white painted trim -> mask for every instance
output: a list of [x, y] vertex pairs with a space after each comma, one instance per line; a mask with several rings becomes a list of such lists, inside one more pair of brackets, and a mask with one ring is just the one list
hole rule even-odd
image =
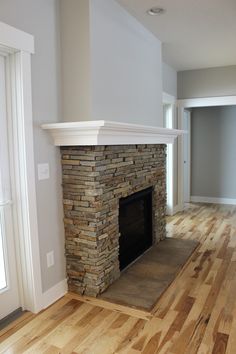
[[[172, 144], [168, 144], [167, 147], [167, 159], [166, 166], [167, 172], [166, 176], [167, 194], [167, 215], [171, 215], [173, 214], [174, 194], [174, 178], [173, 180], [174, 172], [174, 145]], [[163, 105], [168, 107], [169, 108], [165, 109], [166, 117], [164, 117], [166, 129], [167, 128], [173, 129], [174, 124], [175, 113], [176, 107], [174, 103], [167, 103], [168, 99], [168, 97], [166, 97], [164, 102], [164, 96], [163, 99]], [[170, 98], [169, 102], [176, 102], [171, 99]], [[175, 97], [171, 96], [170, 97], [174, 99], [174, 98]]]
[[13, 147], [12, 154], [13, 159], [12, 164], [12, 169], [14, 176], [12, 183], [14, 187], [15, 202], [13, 204], [14, 228], [16, 238], [18, 270], [21, 277], [21, 303], [23, 308], [33, 312], [37, 312], [41, 310], [42, 294], [40, 261], [38, 235], [35, 183], [33, 139], [32, 108], [31, 89], [31, 59], [29, 53], [22, 52], [18, 52], [8, 57], [10, 86], [8, 90], [8, 108], [9, 114], [8, 118], [12, 135], [11, 147]]
[[[0, 48], [1, 46], [6, 47], [8, 47], [8, 51], [12, 52], [12, 50], [18, 51], [22, 51], [30, 53], [34, 53], [34, 37], [31, 35], [15, 28], [6, 24], [2, 22], [0, 22]], [[4, 53], [6, 49], [4, 47]]]
[[174, 196], [174, 178], [173, 180], [174, 172], [174, 158], [173, 160], [174, 152], [173, 144], [168, 144], [167, 147], [167, 160], [166, 164], [167, 172], [167, 179], [166, 181], [167, 185], [166, 190], [167, 188], [167, 210], [169, 214], [172, 214], [173, 210]]
[[179, 212], [183, 211], [184, 210], [184, 206], [177, 205], [173, 207], [171, 211], [168, 207], [167, 210], [167, 214], [168, 216], [172, 216]]
[[42, 305], [43, 309], [47, 308], [48, 307], [66, 294], [68, 291], [67, 279], [65, 279], [63, 280], [45, 292], [43, 293], [42, 300]]
[[174, 205], [173, 211], [173, 215], [175, 215], [175, 214], [184, 210], [184, 205], [180, 206], [182, 205], [176, 205], [175, 207]]
[[167, 203], [166, 210], [166, 215], [171, 216], [173, 215], [173, 209], [168, 206], [168, 205]]
[[[183, 178], [183, 174], [184, 162], [183, 158], [184, 154], [183, 149], [183, 136], [179, 136], [178, 139], [178, 205], [180, 205], [180, 208], [183, 209], [184, 205], [184, 199], [183, 192], [184, 194]], [[179, 129], [183, 129], [183, 120], [184, 108], [179, 106], [178, 107], [178, 127]]]
[[[189, 128], [187, 136], [188, 153], [187, 170], [187, 177], [188, 183], [187, 183], [189, 188], [188, 189], [188, 195], [187, 200], [184, 200], [184, 203], [188, 203], [190, 202], [191, 190], [191, 114], [190, 110], [186, 109], [183, 111], [187, 112], [188, 116], [188, 124]], [[183, 143], [184, 145], [184, 140]], [[184, 149], [184, 146], [183, 147]]]
[[55, 146], [73, 146], [78, 145], [82, 146], [89, 145], [119, 145], [142, 144], [172, 144], [177, 136], [181, 135], [185, 132], [179, 130], [133, 124], [105, 121], [90, 121], [86, 122], [74, 122], [68, 123], [46, 124], [42, 125], [42, 129], [49, 130], [53, 138]]
[[[33, 127], [31, 85], [31, 55], [25, 52], [16, 53], [16, 61], [18, 76], [18, 90], [19, 94], [17, 103], [19, 111], [17, 116], [18, 124], [18, 138], [15, 142], [15, 146], [18, 142], [19, 173], [18, 177], [21, 184], [21, 198], [22, 202], [21, 207], [21, 216], [24, 228], [22, 236], [24, 239], [21, 256], [23, 269], [23, 274], [27, 274], [27, 279], [23, 282], [25, 298], [24, 297], [25, 306], [33, 312], [37, 312], [41, 310], [41, 301], [42, 291], [41, 276], [40, 259], [37, 214], [37, 205], [36, 196], [34, 160]], [[21, 123], [19, 120], [21, 117]]]
[[14, 230], [16, 245], [16, 254], [21, 302], [21, 306], [25, 309], [37, 313], [42, 309], [42, 293], [40, 259], [36, 203], [34, 154], [33, 143], [33, 128], [32, 105], [31, 82], [31, 56], [30, 52], [33, 52], [34, 40], [32, 36], [0, 22], [0, 44], [6, 56], [7, 68], [7, 96], [8, 124], [11, 161], [11, 170], [13, 197], [14, 195], [13, 206]]
[[[167, 215], [173, 215], [174, 213], [174, 160], [174, 145], [173, 144], [167, 146], [167, 173], [169, 170], [169, 174], [167, 176]], [[165, 105], [169, 105], [171, 108], [171, 113], [172, 117], [171, 122], [168, 122], [169, 124], [168, 128], [173, 128], [174, 126], [174, 122], [176, 114], [176, 97], [173, 96], [165, 92], [163, 92], [163, 104]]]
[[191, 202], [198, 203], [206, 203], [219, 204], [232, 205], [236, 205], [236, 199], [226, 198], [219, 198], [211, 197], [195, 196], [191, 196]]
[[198, 98], [188, 99], [178, 100], [178, 106], [184, 108], [203, 107], [221, 106], [236, 105], [236, 96], [224, 96], [220, 97], [214, 97], [202, 98]]
[[165, 92], [163, 92], [163, 103], [166, 104], [173, 104], [173, 106], [176, 102], [176, 97], [173, 96]]
[[[222, 96], [218, 97], [213, 97], [197, 98], [177, 100], [178, 114], [178, 129], [183, 129], [183, 119], [184, 109], [187, 108], [206, 107], [227, 106], [236, 105], [236, 96]], [[183, 137], [179, 135], [178, 140], [178, 204], [184, 206], [183, 199]]]
[[189, 199], [190, 201], [191, 193], [191, 180], [192, 176], [191, 174], [192, 156], [192, 137], [191, 133], [192, 125], [192, 113], [193, 112], [189, 111], [189, 123], [188, 140], [188, 152], [189, 156], [188, 165], [188, 176], [189, 194]]

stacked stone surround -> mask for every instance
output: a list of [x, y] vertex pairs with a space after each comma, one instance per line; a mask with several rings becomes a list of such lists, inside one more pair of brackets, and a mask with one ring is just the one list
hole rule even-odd
[[153, 244], [165, 238], [166, 234], [166, 224], [165, 220], [166, 208], [166, 145], [121, 145], [119, 146], [87, 146], [61, 147], [62, 170], [63, 176], [63, 193], [66, 257], [68, 282], [69, 290], [81, 294], [96, 296], [101, 293], [120, 276], [118, 254], [119, 256], [119, 225], [118, 221], [119, 209], [119, 199], [150, 187], [153, 187]]

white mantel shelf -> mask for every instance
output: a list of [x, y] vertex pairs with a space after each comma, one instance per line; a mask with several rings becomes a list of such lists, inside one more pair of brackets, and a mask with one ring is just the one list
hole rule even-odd
[[65, 123], [47, 124], [42, 125], [42, 128], [49, 131], [53, 138], [54, 144], [57, 146], [80, 146], [103, 145], [120, 145], [143, 144], [172, 144], [177, 137], [182, 135], [186, 132], [180, 130], [163, 128], [159, 127], [140, 125], [108, 121], [100, 120], [98, 121], [74, 122]]

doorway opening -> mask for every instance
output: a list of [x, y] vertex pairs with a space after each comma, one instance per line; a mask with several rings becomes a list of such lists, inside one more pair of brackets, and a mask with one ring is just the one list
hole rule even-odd
[[235, 173], [235, 149], [234, 145], [235, 140], [234, 135], [235, 128], [236, 96], [227, 96], [223, 97], [216, 97], [178, 100], [178, 116], [179, 128], [187, 130], [188, 134], [181, 138], [179, 146], [178, 166], [179, 176], [178, 194], [182, 210], [184, 207], [184, 203], [193, 202], [224, 204], [236, 205], [236, 191], [234, 181], [232, 177]]

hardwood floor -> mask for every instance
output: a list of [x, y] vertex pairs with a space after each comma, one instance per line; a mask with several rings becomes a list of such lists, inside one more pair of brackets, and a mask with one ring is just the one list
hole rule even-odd
[[116, 353], [136, 354], [140, 353], [149, 354], [159, 353], [178, 354], [210, 353], [217, 354], [236, 354], [236, 207], [232, 206], [202, 205], [189, 205], [184, 212], [168, 219], [168, 235], [179, 238], [200, 240], [201, 245], [191, 258], [186, 266], [160, 299], [151, 313], [135, 310], [96, 299], [84, 298], [69, 294], [40, 314], [25, 319], [25, 323], [17, 323], [12, 327], [0, 332], [0, 353], [32, 353], [57, 354], [61, 353], [106, 354]]

